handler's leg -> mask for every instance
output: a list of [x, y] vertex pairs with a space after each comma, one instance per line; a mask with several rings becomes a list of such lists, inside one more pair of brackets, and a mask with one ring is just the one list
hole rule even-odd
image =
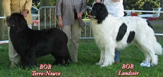
[[68, 41], [67, 45], [69, 49], [69, 44], [71, 37], [71, 25], [65, 25], [67, 26], [63, 26], [62, 31], [63, 29], [63, 32], [67, 35], [68, 39]]
[[11, 68], [16, 67], [17, 63], [18, 65], [19, 60], [19, 56], [13, 47], [10, 37], [9, 30], [10, 32], [10, 28], [8, 28], [8, 33], [9, 45], [8, 43], [9, 53], [8, 51], [10, 62], [11, 60], [11, 65], [10, 66]]
[[73, 25], [72, 24], [72, 28], [71, 31], [72, 29], [71, 35], [72, 33], [71, 37], [72, 35], [72, 39], [71, 43], [72, 41], [71, 45], [72, 49], [71, 56], [73, 62], [77, 62], [78, 60], [78, 49], [79, 43], [81, 32], [81, 26], [80, 28], [79, 23], [76, 19]]
[[115, 53], [115, 63], [119, 63], [120, 61], [120, 51], [116, 50]]

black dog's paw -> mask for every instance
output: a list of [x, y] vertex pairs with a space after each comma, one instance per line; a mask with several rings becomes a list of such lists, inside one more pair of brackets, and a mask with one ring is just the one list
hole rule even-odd
[[61, 61], [56, 61], [52, 64], [55, 65], [59, 65], [66, 66], [70, 64], [72, 62], [68, 61], [69, 62]]

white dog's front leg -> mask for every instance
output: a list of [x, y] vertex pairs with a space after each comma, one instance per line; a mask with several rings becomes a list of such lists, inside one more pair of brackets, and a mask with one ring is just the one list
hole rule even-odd
[[115, 48], [113, 47], [107, 47], [105, 50], [105, 56], [103, 65], [101, 65], [101, 67], [105, 67], [109, 65], [112, 65], [114, 62], [115, 52]]
[[96, 65], [102, 65], [104, 62], [105, 50], [103, 49], [101, 49], [100, 60], [97, 64], [96, 62]]

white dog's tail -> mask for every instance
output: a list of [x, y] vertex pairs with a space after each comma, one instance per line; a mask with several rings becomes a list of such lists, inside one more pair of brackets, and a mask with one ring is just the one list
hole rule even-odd
[[155, 42], [154, 47], [154, 48], [156, 55], [163, 55], [163, 50], [161, 46], [158, 42]]

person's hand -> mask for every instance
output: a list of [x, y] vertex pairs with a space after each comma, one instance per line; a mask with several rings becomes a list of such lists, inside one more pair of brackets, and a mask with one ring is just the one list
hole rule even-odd
[[62, 18], [61, 16], [58, 16], [58, 27], [62, 29], [63, 25]]
[[58, 22], [58, 27], [62, 29], [63, 25], [62, 19], [59, 19]]
[[96, 0], [96, 3], [100, 3], [102, 1], [100, 0]]
[[114, 2], [120, 2], [120, 0], [111, 0]]
[[26, 17], [29, 11], [28, 11], [26, 8], [23, 12], [24, 17]]
[[10, 16], [7, 16], [6, 19], [7, 26], [8, 25], [8, 21]]
[[93, 19], [93, 16], [92, 15], [88, 15], [89, 18], [92, 19]]
[[81, 13], [78, 13], [77, 17], [78, 15], [78, 19], [81, 19], [83, 14], [83, 12], [79, 12]]

